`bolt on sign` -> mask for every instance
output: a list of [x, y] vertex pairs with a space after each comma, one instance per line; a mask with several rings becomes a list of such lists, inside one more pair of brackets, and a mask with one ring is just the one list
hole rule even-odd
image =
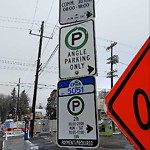
[[92, 76], [88, 76], [88, 77], [77, 78], [66, 80], [62, 80], [58, 82], [58, 113], [57, 119], [58, 117], [57, 127], [58, 131], [57, 134], [57, 142], [59, 146], [64, 147], [83, 147], [90, 148], [97, 147], [99, 142], [98, 137], [97, 117], [96, 102], [95, 80], [96, 79]]
[[137, 150], [150, 150], [150, 36], [132, 61], [121, 77], [115, 85], [107, 96], [105, 102], [107, 110], [106, 111], [109, 116], [113, 119], [121, 130], [126, 136], [127, 138], [133, 145]]
[[82, 21], [93, 18], [95, 17], [95, 13], [94, 0], [60, 0], [59, 9], [59, 21], [61, 25], [71, 23]]
[[63, 27], [60, 30], [60, 34], [59, 41], [60, 39], [59, 52], [59, 78], [62, 79], [76, 77], [92, 75], [94, 75], [97, 73], [96, 62], [96, 56], [95, 43], [94, 24], [93, 20], [91, 20], [82, 23]]

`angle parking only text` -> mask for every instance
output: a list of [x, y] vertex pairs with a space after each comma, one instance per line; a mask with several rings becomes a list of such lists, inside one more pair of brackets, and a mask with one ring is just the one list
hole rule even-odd
[[80, 24], [78, 24], [65, 27], [62, 27], [60, 31], [60, 38], [59, 57], [59, 69], [60, 67], [59, 75], [61, 79], [72, 77], [75, 77], [89, 75], [95, 75], [97, 71], [96, 66], [96, 57], [94, 28], [94, 22], [91, 20]]

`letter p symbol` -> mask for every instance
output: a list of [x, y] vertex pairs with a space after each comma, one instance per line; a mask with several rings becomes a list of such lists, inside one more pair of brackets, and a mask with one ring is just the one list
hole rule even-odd
[[80, 38], [81, 40], [82, 34], [81, 32], [75, 32], [77, 33], [73, 33], [72, 36], [72, 45], [75, 45], [75, 41], [79, 40]]
[[73, 101], [72, 104], [72, 110], [75, 111], [75, 109], [77, 106], [78, 108], [80, 104], [79, 101]]
[[78, 96], [72, 96], [74, 97], [70, 98], [67, 104], [67, 108], [70, 114], [75, 116], [79, 115], [83, 112], [84, 108], [84, 102], [82, 98]]

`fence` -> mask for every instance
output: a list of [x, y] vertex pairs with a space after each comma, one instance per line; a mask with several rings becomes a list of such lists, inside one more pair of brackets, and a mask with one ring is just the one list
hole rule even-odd
[[[56, 132], [57, 121], [55, 120], [49, 120], [43, 119], [41, 120], [35, 120], [34, 125], [34, 133], [47, 133]], [[4, 127], [5, 133], [11, 135], [9, 134], [13, 134], [20, 133], [20, 131], [25, 131], [25, 121], [20, 121], [14, 122], [10, 120], [9, 120], [5, 122], [5, 126]], [[29, 129], [30, 131], [30, 128]]]
[[48, 133], [52, 132], [56, 132], [57, 128], [56, 129], [57, 123], [57, 121], [55, 120], [35, 120], [34, 125], [34, 133], [43, 133], [41, 132], [45, 133], [43, 132], [50, 132]]

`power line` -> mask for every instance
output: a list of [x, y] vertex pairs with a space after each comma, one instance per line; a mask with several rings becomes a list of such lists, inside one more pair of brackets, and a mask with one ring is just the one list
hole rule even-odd
[[[3, 22], [19, 23], [26, 24], [36, 25], [40, 26], [41, 22], [40, 20], [35, 20], [34, 18], [34, 21], [30, 19], [20, 18], [12, 17], [4, 16], [0, 16], [0, 21]], [[55, 25], [51, 23], [45, 23], [45, 26], [48, 27], [49, 27], [53, 28]], [[57, 27], [59, 27], [58, 25]]]
[[44, 68], [43, 66], [41, 70], [41, 71], [39, 75], [42, 73], [47, 66], [50, 61], [53, 57], [58, 49], [59, 45], [57, 43], [57, 45], [52, 53], [45, 64]]
[[[35, 71], [35, 67], [34, 69], [30, 68], [14, 67], [8, 66], [0, 66], [0, 69], [8, 70], [21, 71], [26, 71], [24, 72], [29, 71]], [[53, 71], [49, 69], [44, 70], [45, 73], [53, 73], [57, 74], [59, 72], [54, 70]]]
[[[30, 19], [20, 18], [14, 17], [4, 16], [0, 16], [0, 18], [7, 19], [16, 20], [23, 21], [32, 22], [32, 20]], [[42, 21], [39, 20], [35, 20], [35, 21], [40, 23]]]
[[[47, 87], [41, 86], [36, 87], [39, 89], [55, 89], [57, 87], [55, 86], [45, 86]], [[25, 88], [29, 88], [26, 93], [32, 88], [34, 88], [34, 86], [32, 85], [21, 85], [20, 83], [20, 87]], [[0, 86], [15, 87], [18, 85], [12, 84], [6, 84], [0, 83]]]
[[[53, 29], [52, 33], [51, 34], [51, 35], [52, 40], [55, 32], [55, 31], [58, 26], [57, 26], [59, 19], [56, 23], [54, 28]], [[45, 46], [43, 51], [42, 54], [43, 55], [50, 41], [50, 38], [46, 44], [46, 46]]]
[[46, 24], [47, 23], [52, 10], [54, 4], [54, 0], [52, 2], [52, 4], [50, 8], [50, 12], [49, 10], [48, 16], [46, 20]]
[[122, 62], [118, 62], [123, 65], [128, 66], [128, 64]]
[[6, 19], [8, 20], [4, 19], [0, 19], [0, 22], [4, 22], [15, 23], [28, 24], [32, 24], [33, 25], [34, 24], [39, 26], [41, 24], [39, 23], [35, 23], [37, 22], [33, 23], [29, 22], [31, 21], [18, 20], [12, 20]]
[[38, 0], [36, 2], [36, 4], [35, 9], [32, 22], [31, 30], [32, 30], [35, 17], [37, 9], [38, 4]]
[[[16, 85], [17, 87], [18, 82], [10, 82], [0, 81], [0, 84], [5, 85]], [[39, 83], [38, 86], [45, 87], [56, 87], [56, 85], [52, 84]], [[33, 83], [27, 83], [21, 82], [20, 85], [23, 86], [32, 86], [35, 84]]]
[[[119, 42], [117, 40], [117, 44], [120, 45], [130, 48], [135, 49], [139, 49], [137, 47], [130, 45], [129, 45], [125, 43]], [[96, 40], [102, 40], [108, 42], [114, 42], [116, 41], [112, 40], [100, 37], [96, 36]]]
[[14, 65], [27, 66], [35, 67], [37, 65], [34, 63], [29, 63], [16, 61], [8, 60], [4, 59], [0, 59], [0, 63], [2, 63]]
[[0, 26], [0, 28], [15, 29], [20, 30], [29, 30], [29, 28], [16, 27], [4, 26]]

